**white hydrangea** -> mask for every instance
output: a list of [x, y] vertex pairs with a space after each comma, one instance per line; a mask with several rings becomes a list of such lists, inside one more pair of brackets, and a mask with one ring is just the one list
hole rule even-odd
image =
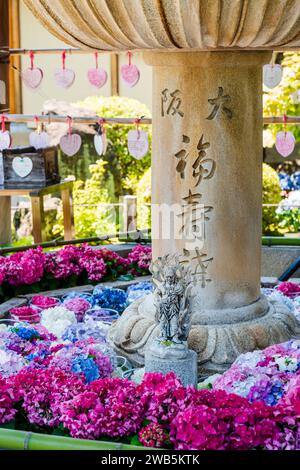
[[77, 322], [75, 314], [71, 311], [62, 306], [58, 306], [52, 308], [46, 309], [42, 312], [41, 317], [41, 324], [51, 333], [60, 338], [68, 327], [72, 324]]
[[274, 361], [278, 366], [280, 371], [285, 372], [296, 372], [298, 365], [297, 358], [292, 358], [288, 356], [283, 357], [279, 355], [275, 355], [274, 357]]

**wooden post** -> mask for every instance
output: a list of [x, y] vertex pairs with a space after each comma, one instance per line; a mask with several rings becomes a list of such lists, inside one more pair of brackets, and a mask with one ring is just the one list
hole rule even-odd
[[[11, 244], [11, 197], [0, 197], [0, 245], [5, 244]], [[5, 112], [9, 107], [9, 65], [8, 61], [9, 59], [8, 54], [0, 54], [0, 89], [1, 93], [0, 106], [0, 112]], [[1, 20], [0, 35], [0, 45], [2, 48], [9, 47], [9, 5], [7, 0], [0, 0], [0, 16]], [[1, 160], [0, 164], [2, 164]]]
[[[22, 113], [22, 95], [21, 76], [19, 72], [21, 68], [21, 57], [17, 55], [11, 55], [10, 57], [9, 82], [9, 95], [10, 113]], [[20, 47], [20, 4], [19, 0], [9, 0], [9, 48], [15, 49]]]
[[63, 209], [64, 231], [64, 238], [65, 240], [69, 240], [74, 239], [74, 223], [73, 200], [72, 191], [70, 188], [66, 188], [61, 190], [62, 203]]
[[43, 241], [44, 223], [44, 213], [43, 200], [43, 196], [31, 196], [32, 215], [33, 233], [34, 243], [39, 243]]
[[112, 54], [110, 55], [111, 71], [111, 95], [114, 96], [118, 96], [119, 94], [119, 58], [118, 54]]

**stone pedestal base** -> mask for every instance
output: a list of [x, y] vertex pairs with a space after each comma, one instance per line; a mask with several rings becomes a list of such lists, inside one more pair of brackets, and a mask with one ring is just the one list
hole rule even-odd
[[153, 372], [165, 374], [172, 372], [179, 378], [184, 386], [192, 385], [192, 386], [196, 387], [197, 383], [197, 355], [193, 350], [188, 350], [187, 356], [183, 358], [176, 359], [160, 358], [155, 355], [148, 349], [145, 354], [145, 372]]
[[[247, 306], [234, 309], [226, 309], [218, 311], [200, 310], [199, 306], [194, 304], [191, 329], [188, 341], [188, 347], [197, 353], [198, 372], [203, 376], [225, 371], [240, 354], [257, 349], [263, 349], [270, 345], [283, 342], [293, 338], [300, 337], [300, 325], [293, 314], [282, 304], [278, 302], [268, 302], [266, 298], [262, 296], [259, 300]], [[155, 310], [152, 296], [148, 295], [129, 306], [120, 318], [110, 329], [110, 338], [114, 344], [116, 350], [127, 357], [135, 366], [143, 366], [145, 351], [159, 334], [159, 328], [155, 320]]]

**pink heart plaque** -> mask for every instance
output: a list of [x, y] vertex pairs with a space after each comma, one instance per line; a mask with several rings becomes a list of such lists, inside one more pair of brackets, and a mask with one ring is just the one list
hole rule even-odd
[[60, 147], [63, 152], [68, 156], [74, 156], [79, 150], [81, 146], [82, 140], [79, 134], [68, 134], [61, 137], [60, 142]]
[[121, 66], [121, 75], [124, 82], [130, 87], [132, 87], [136, 85], [139, 80], [140, 76], [140, 72], [137, 66], [133, 64], [127, 64]]
[[9, 132], [7, 131], [0, 131], [0, 151], [4, 150], [9, 148], [11, 144], [11, 137]]
[[73, 70], [69, 69], [59, 69], [54, 72], [54, 77], [57, 85], [63, 88], [69, 88], [73, 83], [75, 79], [75, 73]]
[[267, 64], [263, 66], [263, 82], [267, 87], [271, 89], [277, 86], [281, 81], [282, 77], [282, 73], [283, 73], [281, 65], [277, 64]]
[[276, 137], [276, 141], [275, 145], [277, 150], [279, 154], [285, 157], [289, 156], [293, 151], [295, 146], [295, 139], [294, 135], [290, 132], [286, 132], [282, 131], [277, 133]]
[[97, 88], [100, 88], [105, 85], [105, 84], [107, 80], [107, 75], [106, 71], [102, 68], [92, 68], [88, 70], [87, 74], [90, 84]]
[[139, 160], [147, 154], [149, 148], [148, 135], [146, 131], [140, 130], [132, 130], [128, 132], [128, 149], [131, 155], [135, 158]]
[[43, 73], [41, 69], [39, 68], [28, 68], [22, 72], [21, 76], [24, 83], [28, 88], [35, 89], [39, 86], [43, 78]]
[[30, 145], [36, 149], [40, 149], [45, 148], [49, 146], [49, 137], [47, 133], [47, 132], [44, 131], [39, 133], [34, 131], [29, 134], [29, 139]]

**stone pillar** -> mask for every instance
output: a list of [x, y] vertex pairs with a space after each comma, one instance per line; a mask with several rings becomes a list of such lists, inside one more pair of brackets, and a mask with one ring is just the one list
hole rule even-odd
[[[152, 192], [153, 216], [152, 228], [153, 246], [153, 258], [169, 253], [176, 252], [182, 255], [182, 261], [189, 263], [197, 281], [189, 346], [198, 352], [198, 367], [205, 373], [224, 370], [240, 353], [288, 339], [295, 329], [295, 322], [284, 307], [272, 306], [260, 294], [262, 175], [262, 66], [270, 60], [270, 52], [198, 52], [158, 53], [148, 52], [143, 55], [147, 63], [153, 66], [153, 111]], [[145, 347], [157, 333], [154, 315], [153, 299], [148, 297], [129, 308], [112, 330], [112, 338], [116, 346], [135, 363], [141, 363]], [[163, 239], [163, 232], [157, 234], [157, 207], [163, 205], [184, 204], [193, 220], [188, 222], [194, 229], [195, 240], [192, 250], [185, 239], [181, 240], [173, 236]], [[202, 207], [202, 215], [199, 220], [197, 210]], [[185, 221], [184, 216], [180, 220], [180, 229]]]
[[[206, 218], [204, 240], [199, 241], [199, 247], [204, 242], [201, 252], [207, 255], [201, 259], [212, 259], [202, 264], [207, 265], [207, 275], [203, 275], [204, 289], [199, 282], [199, 301], [205, 309], [236, 308], [256, 301], [260, 294], [262, 143], [262, 64], [269, 62], [270, 52], [197, 52], [185, 53], [145, 53], [146, 63], [153, 65], [153, 111], [152, 204], [186, 204], [189, 193], [199, 195], [190, 198], [190, 203], [203, 203]], [[186, 240], [153, 239], [153, 258], [174, 251], [181, 252], [186, 245]], [[180, 159], [174, 155], [181, 150], [185, 168], [181, 174], [176, 169]], [[202, 136], [203, 149], [203, 157], [196, 163], [200, 151], [197, 146]], [[195, 259], [192, 263], [194, 269], [198, 263]], [[215, 100], [215, 104], [211, 104], [210, 100]], [[205, 277], [212, 280], [206, 282]]]

